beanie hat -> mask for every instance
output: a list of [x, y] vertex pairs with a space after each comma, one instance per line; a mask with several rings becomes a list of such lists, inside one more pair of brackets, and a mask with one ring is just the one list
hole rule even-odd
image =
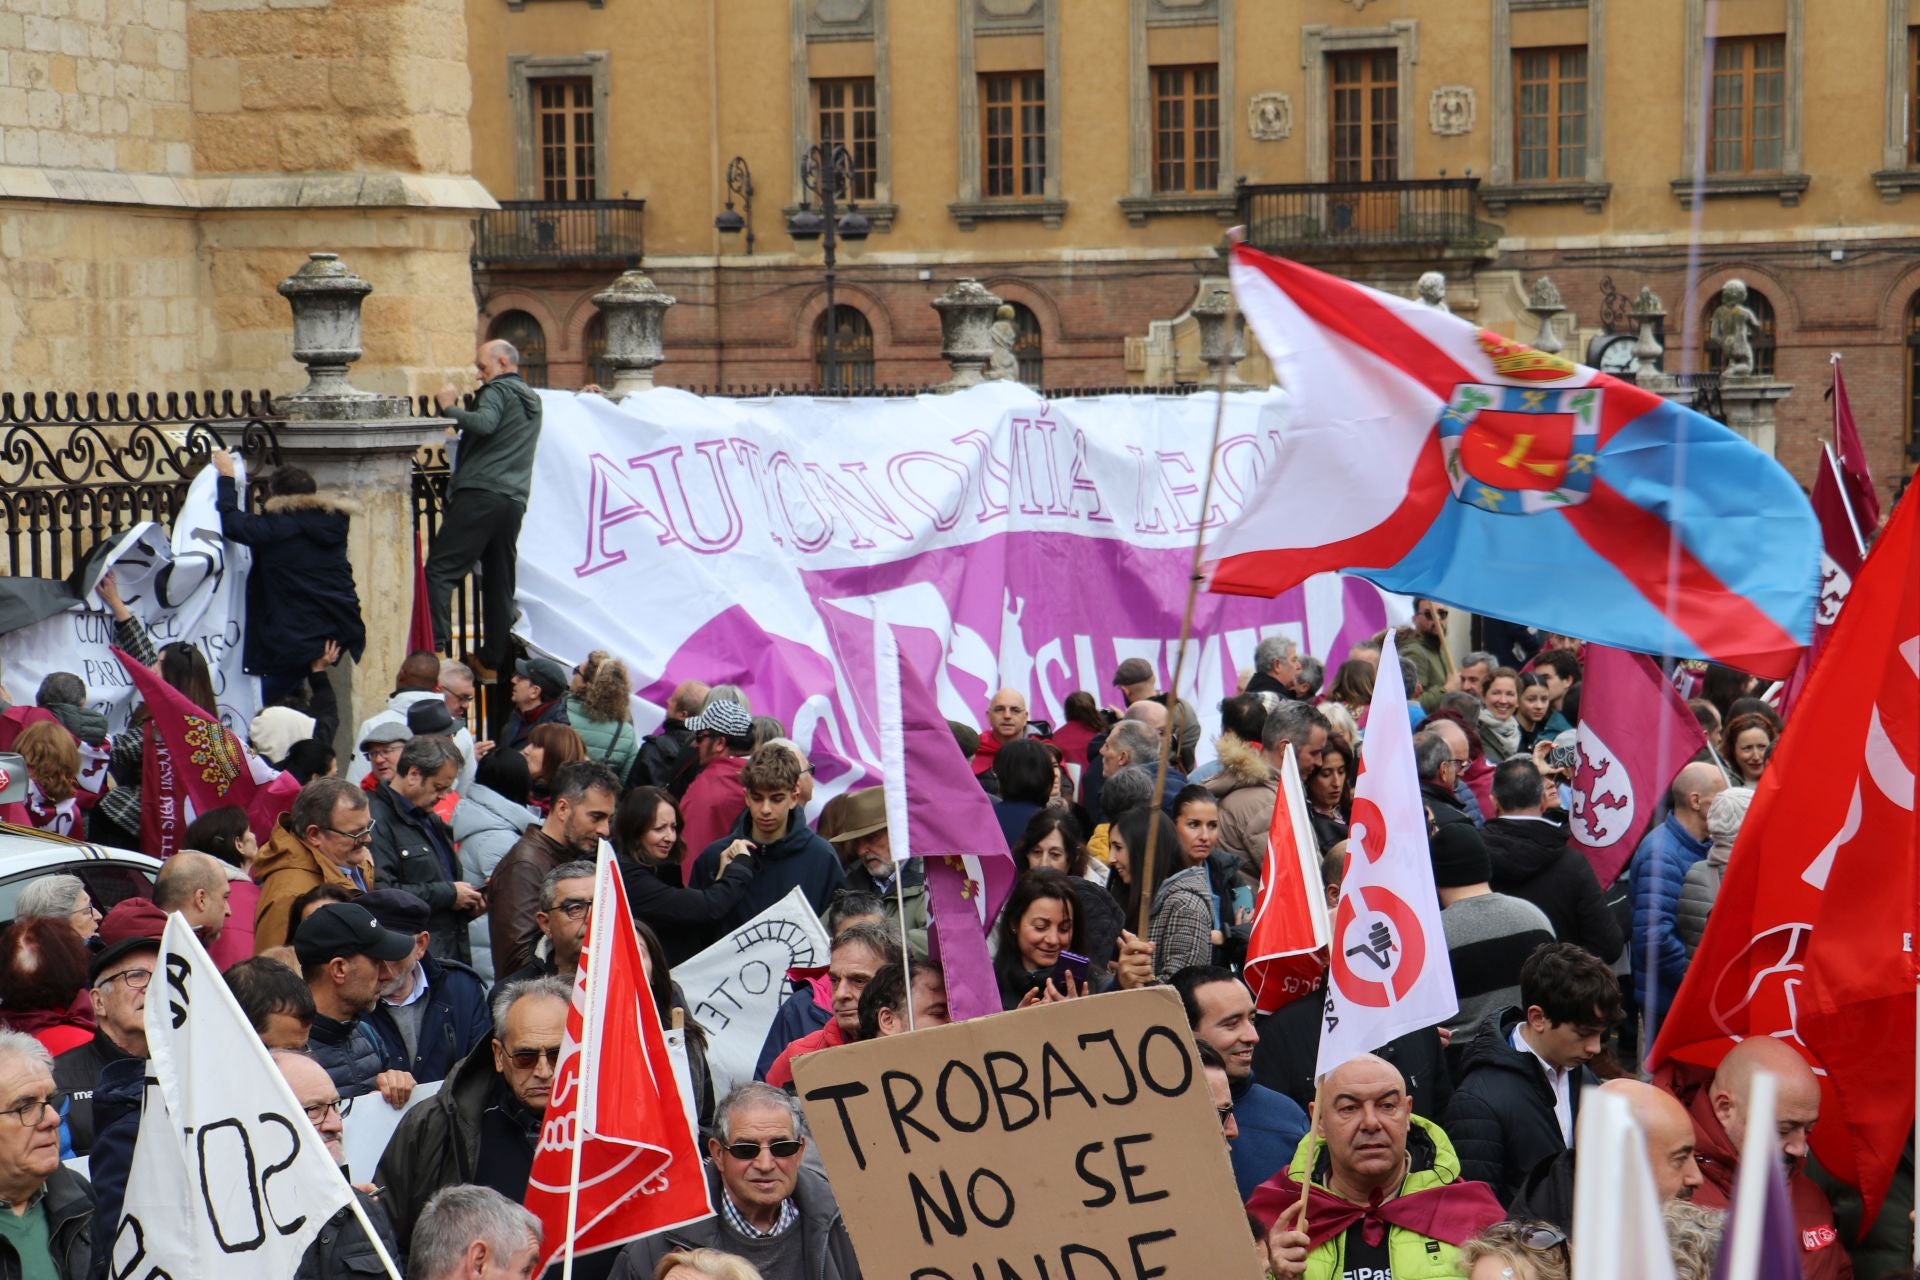
[[1469, 822], [1450, 822], [1441, 826], [1431, 839], [1430, 846], [1436, 888], [1454, 888], [1490, 882], [1491, 874], [1490, 858], [1480, 832]]
[[1731, 849], [1754, 795], [1754, 788], [1743, 786], [1726, 788], [1712, 801], [1707, 818], [1708, 832], [1713, 846], [1718, 849]]
[[254, 751], [271, 763], [283, 762], [294, 743], [311, 737], [316, 723], [313, 717], [288, 706], [271, 706], [260, 711], [253, 719], [249, 727], [249, 738]]

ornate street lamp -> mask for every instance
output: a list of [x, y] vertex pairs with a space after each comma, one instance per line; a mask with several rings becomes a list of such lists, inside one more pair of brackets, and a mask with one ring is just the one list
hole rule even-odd
[[[824, 257], [826, 304], [826, 339], [823, 364], [823, 392], [834, 395], [840, 387], [837, 341], [837, 314], [835, 302], [836, 248], [841, 239], [851, 243], [863, 242], [871, 232], [870, 222], [850, 200], [842, 213], [838, 202], [853, 190], [853, 163], [847, 148], [837, 143], [820, 143], [809, 148], [802, 156], [800, 169], [803, 197], [799, 209], [787, 219], [788, 236], [800, 243], [822, 240]], [[819, 198], [819, 212], [814, 212], [806, 192]]]
[[[751, 217], [754, 190], [749, 166], [743, 156], [735, 156], [729, 163], [726, 180], [729, 196], [722, 212], [714, 219], [714, 227], [723, 235], [731, 236], [745, 231], [746, 255], [753, 255], [755, 240]], [[741, 197], [743, 212], [735, 210], [733, 196]]]

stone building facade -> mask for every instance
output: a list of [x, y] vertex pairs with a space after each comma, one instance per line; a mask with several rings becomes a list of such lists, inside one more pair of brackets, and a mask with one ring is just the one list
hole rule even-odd
[[[1244, 220], [1256, 244], [1406, 293], [1426, 270], [1446, 272], [1454, 309], [1499, 332], [1532, 338], [1528, 290], [1545, 273], [1566, 302], [1555, 332], [1575, 354], [1627, 323], [1624, 301], [1648, 284], [1665, 300], [1669, 371], [1708, 368], [1700, 330], [1722, 283], [1741, 277], [1758, 296], [1767, 366], [1799, 389], [1780, 405], [1779, 456], [1805, 479], [1816, 451], [1830, 352], [1845, 354], [1854, 406], [1881, 478], [1907, 473], [1920, 410], [1920, 143], [1920, 0], [1299, 0], [966, 0], [930, 7], [893, 0], [611, 0], [468, 0], [475, 175], [506, 207], [476, 245], [482, 333], [503, 332], [535, 350], [545, 380], [562, 387], [593, 379], [599, 327], [587, 298], [636, 258], [679, 303], [667, 316], [668, 384], [814, 383], [826, 310], [819, 249], [788, 238], [784, 216], [800, 204], [799, 156], [823, 137], [849, 145], [872, 237], [840, 251], [838, 332], [862, 379], [913, 384], [942, 376], [932, 298], [959, 276], [976, 276], [1018, 307], [1026, 370], [1048, 386], [1170, 381], [1199, 375], [1190, 308], [1221, 274], [1218, 252], [1226, 227]], [[714, 230], [735, 156], [751, 167], [753, 245]]]

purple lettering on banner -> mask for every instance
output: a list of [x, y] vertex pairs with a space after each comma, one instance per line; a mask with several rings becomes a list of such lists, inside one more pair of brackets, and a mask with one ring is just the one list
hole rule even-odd
[[[704, 554], [716, 554], [732, 548], [741, 537], [742, 519], [718, 456], [727, 446], [723, 440], [705, 440], [695, 445], [695, 450], [704, 457], [717, 499], [727, 519], [724, 532], [709, 535], [701, 531], [690, 492], [681, 471], [682, 447], [676, 446], [627, 459], [629, 470], [644, 471], [663, 498], [663, 513], [675, 539]], [[666, 470], [666, 478], [660, 473], [662, 463]], [[678, 498], [677, 515], [673, 498]]]
[[1074, 451], [1069, 474], [1068, 513], [1071, 517], [1080, 513], [1075, 509], [1076, 498], [1083, 493], [1089, 495], [1091, 504], [1084, 513], [1089, 522], [1111, 523], [1113, 518], [1104, 510], [1098, 487], [1087, 475], [1088, 438], [1084, 431], [1076, 430], [1073, 436]]
[[[874, 491], [864, 475], [868, 466], [863, 462], [844, 462], [838, 467], [849, 479], [845, 485], [818, 463], [808, 463], [805, 468], [826, 501], [837, 510], [851, 539], [849, 545], [855, 549], [870, 549], [877, 544], [864, 532], [863, 524], [888, 532], [902, 542], [911, 542], [913, 535]], [[858, 486], [860, 493], [855, 495], [848, 485]]]
[[[804, 552], [817, 552], [828, 546], [832, 539], [834, 528], [831, 518], [821, 507], [807, 487], [800, 467], [786, 451], [780, 451], [768, 458], [766, 472], [769, 479], [775, 502], [785, 521], [789, 536], [795, 547]], [[810, 508], [817, 533], [802, 524], [795, 516], [796, 496]]]
[[[1009, 466], [994, 455], [992, 438], [980, 431], [971, 431], [953, 438], [953, 443], [972, 447], [978, 454], [978, 486], [979, 508], [976, 518], [978, 523], [986, 523], [1006, 515], [1013, 496], [1013, 482]], [[990, 495], [988, 489], [990, 483], [998, 485], [1007, 496], [998, 501]]]
[[[901, 498], [930, 520], [935, 531], [947, 533], [957, 525], [965, 506], [972, 475], [963, 464], [938, 453], [917, 451], [892, 456], [887, 464], [888, 479]], [[923, 488], [929, 480], [916, 478], [928, 469], [944, 472], [952, 481], [953, 502], [945, 509]]]

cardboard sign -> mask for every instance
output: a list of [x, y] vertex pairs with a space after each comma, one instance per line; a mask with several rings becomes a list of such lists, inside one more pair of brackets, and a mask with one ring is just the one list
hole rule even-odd
[[1169, 988], [1158, 988], [1079, 999], [819, 1052], [795, 1062], [796, 1088], [869, 1280], [1136, 1280], [1253, 1276], [1258, 1264], [1207, 1083], [1178, 998]]

